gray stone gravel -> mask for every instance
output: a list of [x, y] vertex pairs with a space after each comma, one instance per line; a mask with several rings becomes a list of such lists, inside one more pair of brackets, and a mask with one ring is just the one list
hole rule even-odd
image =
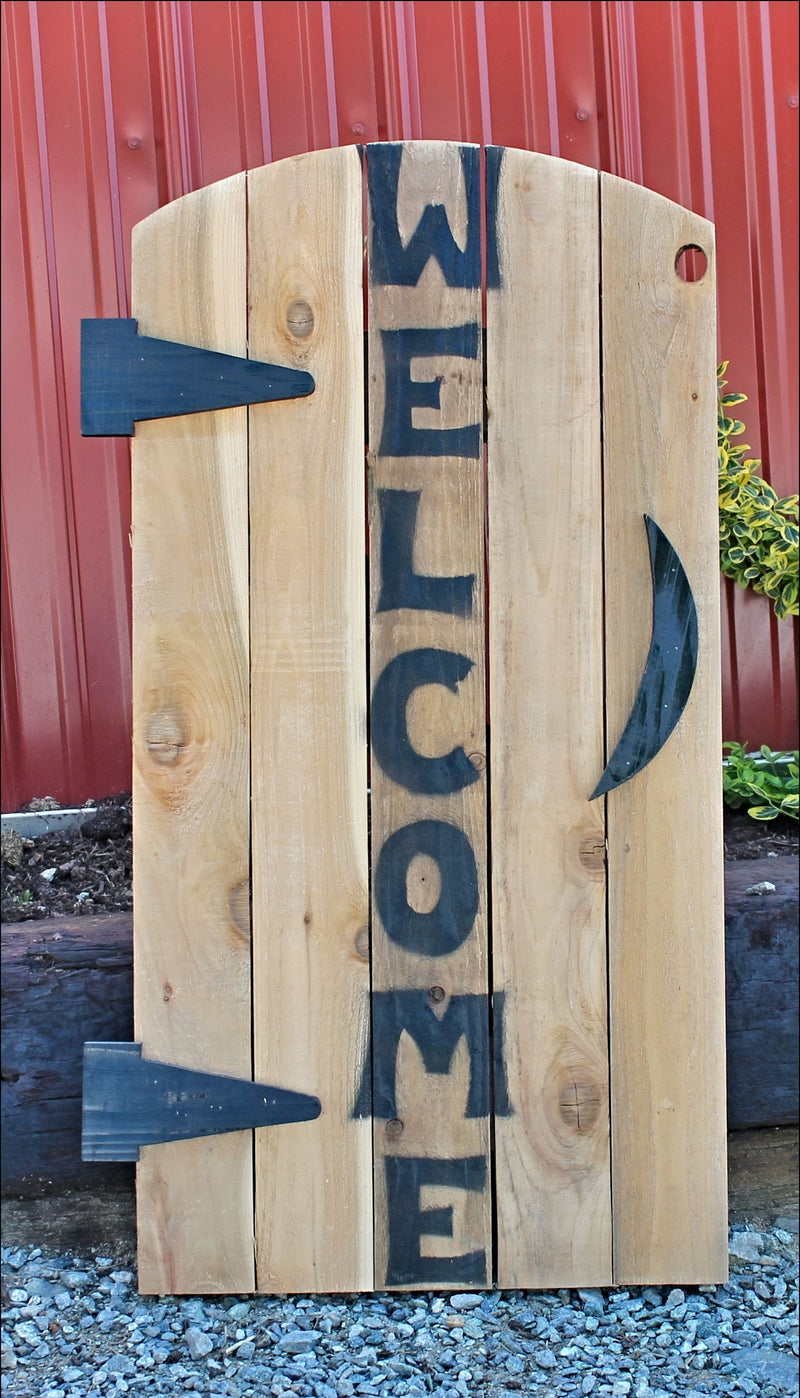
[[78, 1258], [18, 1248], [3, 1248], [2, 1386], [9, 1398], [113, 1398], [117, 1395], [199, 1394], [214, 1398], [268, 1398], [299, 1394], [304, 1398], [424, 1398], [519, 1398], [607, 1398], [664, 1398], [668, 1395], [753, 1395], [757, 1398], [784, 1398], [798, 1393], [797, 1231], [737, 1229], [731, 1236], [731, 1279], [725, 1287], [655, 1287], [600, 1290], [354, 1296], [171, 1298], [137, 1296], [134, 1271], [113, 1257]]

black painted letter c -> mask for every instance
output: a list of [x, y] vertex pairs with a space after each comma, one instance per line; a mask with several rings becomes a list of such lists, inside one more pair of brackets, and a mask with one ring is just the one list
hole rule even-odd
[[371, 710], [372, 747], [376, 758], [385, 774], [410, 792], [427, 795], [451, 794], [478, 780], [479, 774], [460, 745], [443, 757], [429, 758], [421, 755], [411, 746], [406, 725], [406, 709], [411, 693], [420, 686], [441, 684], [455, 693], [459, 682], [469, 674], [474, 663], [462, 654], [431, 648], [421, 648], [399, 654], [388, 663], [377, 680], [373, 694]]

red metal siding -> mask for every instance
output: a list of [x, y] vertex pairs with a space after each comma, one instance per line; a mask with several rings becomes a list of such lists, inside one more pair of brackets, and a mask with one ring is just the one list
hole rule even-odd
[[[240, 170], [298, 152], [351, 142], [427, 137], [504, 144], [552, 153], [637, 180], [716, 221], [718, 238], [720, 357], [730, 358], [729, 384], [747, 394], [748, 439], [780, 492], [794, 490], [797, 453], [797, 5], [791, 0], [770, 3], [547, 0], [322, 0], [221, 2], [14, 0], [3, 7], [4, 368], [3, 577], [3, 809], [45, 792], [73, 802], [129, 786], [129, 680], [128, 451], [125, 442], [83, 440], [78, 433], [79, 322], [82, 316], [127, 314], [131, 226], [163, 203]], [[726, 736], [787, 747], [796, 743], [796, 625], [776, 622], [765, 599], [724, 588], [724, 725]]]

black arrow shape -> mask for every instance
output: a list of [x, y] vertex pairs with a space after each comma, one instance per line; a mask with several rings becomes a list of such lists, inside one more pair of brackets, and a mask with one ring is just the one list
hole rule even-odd
[[132, 436], [135, 422], [310, 395], [315, 388], [313, 377], [305, 372], [137, 334], [136, 319], [84, 319], [81, 323], [81, 431], [84, 436]]
[[695, 676], [698, 653], [698, 629], [696, 609], [691, 587], [677, 552], [658, 525], [650, 517], [645, 516], [650, 556], [653, 592], [652, 636], [644, 672], [629, 719], [600, 780], [590, 799], [600, 796], [637, 775], [659, 752], [676, 726], [686, 706]]
[[321, 1110], [318, 1098], [244, 1080], [190, 1070], [143, 1059], [141, 1043], [88, 1042], [84, 1044], [83, 1078], [82, 1155], [83, 1160], [138, 1160], [140, 1146], [318, 1118]]

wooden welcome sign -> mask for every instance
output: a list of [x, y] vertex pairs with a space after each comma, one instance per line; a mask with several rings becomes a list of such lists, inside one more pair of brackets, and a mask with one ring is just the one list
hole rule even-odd
[[[135, 720], [135, 1017], [140, 1095], [109, 1086], [103, 1110], [117, 1112], [138, 1155], [139, 1277], [142, 1292], [330, 1292], [392, 1287], [549, 1287], [722, 1280], [727, 1273], [713, 235], [710, 224], [648, 191], [577, 165], [525, 152], [426, 142], [337, 149], [291, 158], [187, 195], [136, 228], [126, 395], [158, 339], [186, 357], [173, 372], [156, 356], [145, 395], [132, 406]], [[203, 1074], [238, 1080], [266, 1114], [215, 1120], [228, 1100]], [[180, 1129], [144, 1131], [141, 1104], [160, 1079], [163, 1105], [188, 1113]], [[225, 355], [244, 362], [255, 386], [224, 397]], [[683, 280], [678, 258], [699, 247], [709, 266], [700, 280]], [[368, 442], [368, 566], [366, 570], [364, 442]], [[168, 1088], [160, 1063], [192, 1071]]]

